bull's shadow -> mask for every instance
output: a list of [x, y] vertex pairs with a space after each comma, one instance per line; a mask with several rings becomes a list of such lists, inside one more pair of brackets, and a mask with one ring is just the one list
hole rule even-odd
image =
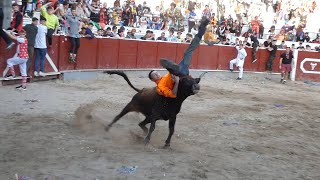
[[[115, 123], [123, 116], [130, 112], [140, 112], [146, 117], [144, 121], [140, 122], [139, 125], [147, 136], [144, 138], [144, 142], [146, 145], [150, 142], [151, 135], [155, 128], [155, 122], [160, 119], [165, 120], [169, 120], [169, 133], [168, 137], [165, 142], [165, 147], [169, 147], [170, 145], [171, 138], [174, 132], [176, 117], [180, 110], [183, 102], [186, 98], [199, 92], [200, 88], [199, 81], [200, 83], [201, 78], [206, 72], [201, 74], [199, 78], [193, 78], [190, 76], [180, 77], [178, 89], [177, 96], [176, 98], [169, 98], [162, 96], [157, 93], [156, 88], [147, 88], [139, 89], [133, 86], [126, 74], [122, 71], [104, 71], [104, 73], [115, 74], [121, 76], [126, 80], [130, 87], [134, 89], [137, 93], [133, 97], [132, 99], [124, 108], [113, 120], [110, 124], [105, 127], [105, 130], [108, 131], [112, 126]], [[151, 123], [149, 131], [145, 125]]]

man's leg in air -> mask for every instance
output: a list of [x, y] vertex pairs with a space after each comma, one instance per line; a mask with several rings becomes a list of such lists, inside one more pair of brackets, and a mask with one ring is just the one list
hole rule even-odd
[[206, 30], [206, 26], [208, 25], [210, 21], [207, 19], [203, 19], [199, 27], [199, 31], [198, 32], [195, 36], [191, 42], [191, 43], [184, 53], [184, 56], [179, 65], [169, 60], [164, 59], [160, 59], [160, 64], [170, 72], [171, 74], [179, 76], [184, 76], [189, 75], [189, 68], [192, 57], [192, 54], [195, 49], [198, 48], [198, 47], [203, 36]]

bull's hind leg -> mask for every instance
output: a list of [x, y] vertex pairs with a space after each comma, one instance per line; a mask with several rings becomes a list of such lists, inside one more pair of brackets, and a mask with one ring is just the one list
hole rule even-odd
[[145, 125], [149, 123], [150, 123], [150, 118], [146, 117], [144, 121], [140, 122], [139, 125], [142, 129], [143, 130], [145, 135], [147, 135], [148, 131], [148, 127], [147, 129]]
[[134, 105], [130, 102], [130, 103], [126, 105], [126, 106], [121, 112], [121, 113], [116, 116], [110, 124], [105, 127], [106, 132], [107, 131], [111, 128], [113, 124], [117, 122], [118, 120], [129, 112], [135, 111]]

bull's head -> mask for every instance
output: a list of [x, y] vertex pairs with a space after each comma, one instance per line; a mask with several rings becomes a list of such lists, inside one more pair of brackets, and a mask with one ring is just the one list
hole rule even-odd
[[200, 86], [199, 83], [201, 79], [207, 72], [205, 72], [201, 74], [199, 78], [193, 78], [190, 76], [181, 77], [179, 83], [178, 92], [178, 96], [180, 95], [184, 97], [188, 97], [188, 96], [197, 94], [200, 90]]

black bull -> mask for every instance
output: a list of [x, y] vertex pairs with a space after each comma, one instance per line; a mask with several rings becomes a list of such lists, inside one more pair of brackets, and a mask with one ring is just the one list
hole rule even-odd
[[[147, 136], [145, 137], [144, 142], [146, 145], [150, 142], [151, 135], [155, 128], [155, 122], [161, 119], [165, 120], [169, 120], [169, 135], [165, 143], [165, 146], [170, 146], [171, 138], [174, 132], [175, 124], [177, 115], [180, 111], [183, 101], [188, 97], [197, 93], [201, 89], [199, 84], [201, 77], [206, 73], [204, 73], [198, 78], [193, 78], [189, 76], [183, 77], [180, 78], [178, 89], [177, 96], [176, 98], [167, 98], [158, 94], [155, 88], [145, 88], [140, 90], [133, 86], [125, 73], [121, 71], [105, 71], [104, 73], [112, 74], [116, 74], [122, 76], [126, 80], [130, 87], [137, 91], [137, 92], [132, 99], [125, 107], [113, 120], [109, 125], [105, 127], [105, 130], [108, 131], [112, 125], [129, 112], [138, 112], [142, 113], [146, 117], [144, 121], [140, 122], [139, 125]], [[144, 126], [149, 123], [151, 123], [149, 130]]]

